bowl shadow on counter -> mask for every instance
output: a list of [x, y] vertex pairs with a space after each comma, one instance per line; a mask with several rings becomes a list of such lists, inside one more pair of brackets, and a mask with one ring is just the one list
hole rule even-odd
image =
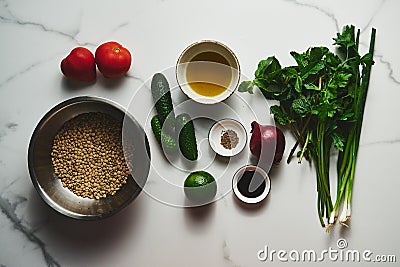
[[42, 218], [40, 225], [32, 228], [40, 232], [40, 237], [47, 241], [45, 243], [53, 244], [52, 250], [64, 250], [54, 253], [57, 255], [67, 252], [68, 255], [87, 258], [95, 257], [100, 253], [106, 253], [118, 247], [117, 243], [122, 242], [132, 236], [132, 232], [136, 231], [141, 217], [144, 212], [142, 203], [144, 199], [142, 194], [126, 207], [112, 216], [99, 220], [89, 221], [74, 219], [61, 214], [49, 207], [39, 196], [33, 187], [29, 196], [30, 202], [28, 209], [29, 217]]
[[113, 90], [114, 89], [120, 88], [120, 85], [121, 87], [123, 83], [127, 82], [127, 78], [125, 76], [127, 75], [120, 76], [122, 77], [110, 78], [105, 78], [102, 74], [98, 73], [97, 78], [97, 82], [104, 88]]
[[62, 88], [69, 91], [74, 91], [82, 89], [87, 88], [94, 85], [96, 82], [96, 80], [95, 80], [91, 82], [85, 82], [73, 80], [63, 76], [61, 82], [61, 88]]
[[[206, 224], [210, 219], [215, 211], [215, 202], [211, 202], [211, 203], [202, 206], [192, 207], [186, 207], [184, 208], [184, 212], [185, 220], [188, 226], [188, 227], [192, 227], [194, 229], [199, 229], [199, 226], [203, 225], [206, 229]], [[191, 203], [187, 200], [185, 200], [185, 206], [189, 205]]]
[[103, 88], [109, 89], [111, 90], [119, 88], [122, 84], [126, 82], [127, 78], [126, 79], [125, 75], [120, 77], [114, 78], [107, 78], [103, 77], [101, 73], [97, 72], [97, 79], [91, 82], [85, 82], [73, 80], [68, 78], [64, 76], [63, 77], [61, 81], [61, 87], [65, 90], [70, 91], [74, 91], [87, 88], [92, 86], [96, 84], [98, 84]]
[[249, 204], [244, 202], [237, 198], [233, 192], [232, 193], [232, 198], [235, 205], [237, 207], [243, 212], [249, 215], [256, 215], [261, 212], [268, 207], [269, 199], [271, 196], [271, 191], [265, 199], [258, 203], [253, 204]]

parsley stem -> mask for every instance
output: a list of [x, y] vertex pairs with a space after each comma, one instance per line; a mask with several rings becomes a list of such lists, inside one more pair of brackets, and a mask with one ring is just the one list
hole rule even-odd
[[[357, 158], [367, 94], [373, 61], [376, 30], [372, 29], [370, 40], [369, 52], [362, 57], [359, 53], [359, 43], [361, 31], [352, 25], [344, 26], [342, 32], [337, 34], [334, 44], [338, 46], [338, 53], [330, 52], [328, 47], [311, 47], [304, 53], [290, 52], [297, 64], [293, 66], [282, 68], [278, 60], [273, 56], [259, 62], [255, 75], [255, 79], [251, 82], [243, 82], [242, 91], [250, 91], [249, 86], [256, 85], [261, 91], [265, 98], [278, 101], [279, 105], [272, 106], [270, 111], [274, 116], [275, 120], [289, 129], [293, 135], [296, 141], [289, 153], [287, 164], [291, 161], [294, 154], [300, 147], [298, 163], [301, 163], [304, 158], [314, 165], [316, 176], [317, 202], [317, 210], [320, 223], [325, 228], [325, 218], [328, 224], [326, 231], [329, 231], [339, 216], [339, 222], [344, 225], [350, 217], [351, 211], [351, 203]], [[332, 199], [329, 173], [332, 147], [339, 150], [336, 166], [337, 172], [336, 195], [335, 203]], [[339, 208], [343, 208], [339, 215]]]
[[314, 159], [316, 168], [317, 188], [317, 192], [321, 201], [320, 205], [322, 205], [320, 209], [322, 213], [329, 220], [331, 213], [333, 207], [330, 193], [329, 178], [329, 170], [330, 152], [329, 154], [331, 143], [325, 134], [326, 134], [325, 122], [318, 121], [317, 126], [315, 130], [315, 134], [317, 142]]
[[[295, 144], [291, 150], [289, 155], [287, 159], [287, 164], [289, 164], [293, 155], [297, 148], [299, 144], [302, 140], [301, 141], [300, 136], [303, 136], [305, 131], [309, 125], [309, 124], [311, 120], [311, 114], [309, 114], [307, 119], [302, 128], [299, 135], [295, 137], [297, 139]], [[302, 145], [303, 149], [306, 149], [304, 148], [308, 145], [303, 144], [305, 145]]]
[[293, 155], [297, 148], [299, 144], [299, 142], [297, 139], [294, 145], [291, 150], [287, 159], [287, 164], [289, 164], [293, 156]]
[[[317, 210], [319, 219], [322, 227], [325, 227], [325, 225], [322, 212], [323, 207], [323, 203], [321, 199], [321, 195], [319, 193], [317, 196]], [[317, 191], [320, 192], [320, 185], [321, 184], [317, 183]]]
[[300, 164], [304, 155], [305, 150], [306, 152], [307, 147], [310, 137], [310, 132], [307, 133], [309, 134], [307, 134], [305, 143], [301, 151], [301, 153], [299, 157], [298, 163]]

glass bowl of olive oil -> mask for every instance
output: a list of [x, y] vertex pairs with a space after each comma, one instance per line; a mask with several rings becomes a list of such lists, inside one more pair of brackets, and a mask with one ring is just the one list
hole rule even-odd
[[240, 66], [237, 58], [231, 49], [219, 42], [211, 40], [203, 40], [192, 44], [185, 49], [181, 54], [178, 59], [176, 67], [176, 75], [178, 84], [184, 93], [190, 98], [199, 103], [206, 104], [213, 104], [221, 102], [228, 98], [236, 89], [239, 83], [240, 75]]

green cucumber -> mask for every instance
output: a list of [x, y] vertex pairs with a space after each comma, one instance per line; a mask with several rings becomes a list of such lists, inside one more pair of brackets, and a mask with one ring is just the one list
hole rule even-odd
[[192, 161], [197, 160], [198, 156], [197, 144], [193, 122], [188, 114], [184, 113], [177, 116], [175, 122], [176, 128], [176, 132], [178, 135], [180, 151], [181, 151], [184, 157]]
[[160, 73], [156, 73], [153, 77], [151, 83], [151, 90], [153, 99], [155, 103], [156, 110], [159, 116], [159, 119], [162, 127], [164, 127], [164, 123], [167, 122], [165, 129], [169, 132], [173, 132], [175, 118], [169, 85], [167, 80], [165, 76]]
[[154, 134], [158, 142], [164, 151], [170, 153], [177, 151], [178, 146], [174, 137], [166, 133], [164, 133], [158, 115], [154, 115], [151, 121], [151, 126]]

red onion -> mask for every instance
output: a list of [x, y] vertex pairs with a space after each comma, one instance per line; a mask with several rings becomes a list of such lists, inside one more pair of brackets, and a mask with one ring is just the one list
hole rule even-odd
[[285, 138], [283, 132], [278, 128], [274, 126], [270, 125], [261, 125], [255, 121], [251, 122], [252, 130], [252, 135], [250, 141], [250, 151], [260, 162], [270, 164], [272, 165], [272, 163], [277, 164], [281, 161], [285, 148]]

